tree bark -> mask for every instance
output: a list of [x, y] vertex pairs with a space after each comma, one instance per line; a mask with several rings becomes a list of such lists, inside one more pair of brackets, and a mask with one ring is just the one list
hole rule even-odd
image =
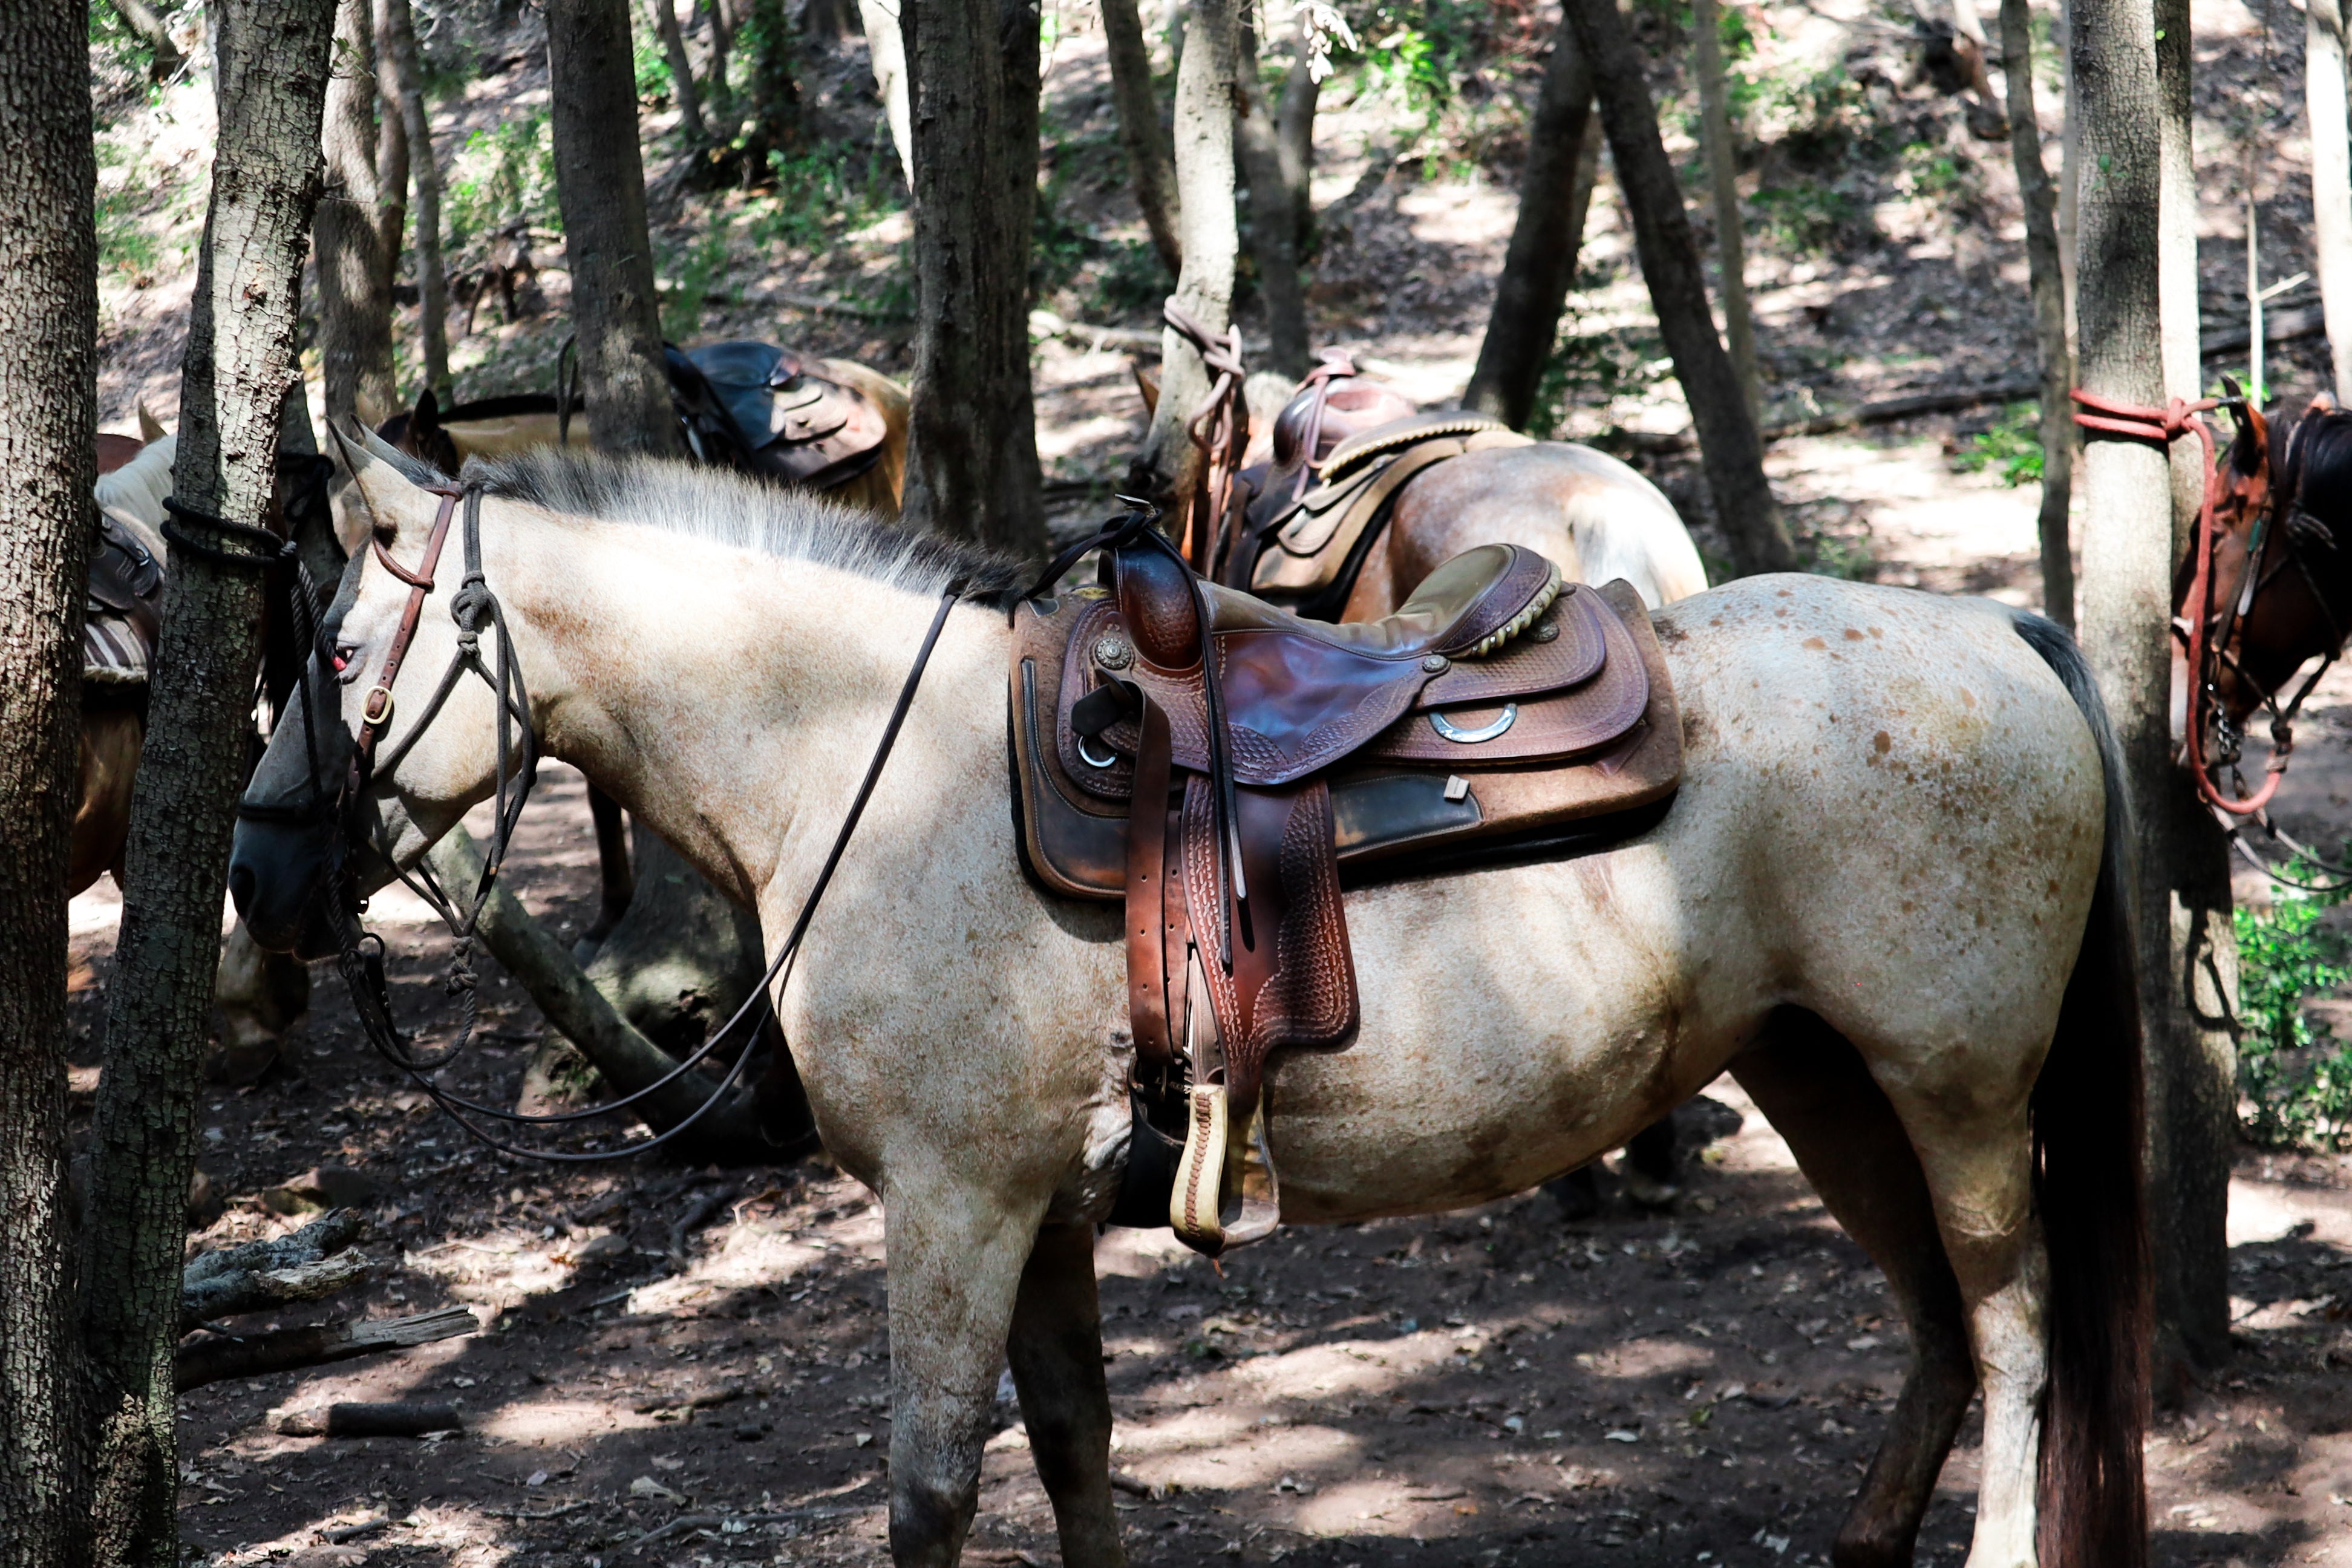
[[2004, 56], [2005, 95], [2013, 160], [2024, 209], [2030, 286], [2041, 372], [2041, 437], [2043, 457], [2039, 528], [2045, 615], [2071, 630], [2074, 624], [2074, 588], [2070, 534], [2073, 466], [2076, 445], [2069, 392], [2074, 384], [2073, 358], [2066, 334], [2063, 275], [2054, 212], [2054, 187], [2045, 164], [2032, 76], [2031, 8], [2028, 0], [2002, 0], [2000, 16]]
[[709, 147], [712, 140], [703, 114], [699, 93], [673, 0], [649, 0], [656, 26], [664, 48], [683, 128], [690, 147], [698, 150]]
[[1234, 136], [1239, 170], [1247, 182], [1252, 222], [1252, 245], [1260, 293], [1266, 311], [1268, 338], [1265, 359], [1269, 368], [1294, 378], [1303, 377], [1311, 366], [1297, 237], [1297, 205], [1285, 173], [1275, 116], [1257, 77], [1255, 38], [1245, 22], [1240, 31]]
[[748, 111], [735, 133], [736, 156], [748, 177], [765, 174], [771, 154], [792, 144], [800, 131], [800, 99], [792, 67], [792, 27], [782, 0], [746, 0], [744, 24], [737, 38], [748, 44], [746, 96]]
[[[1562, 19], [1541, 85], [1530, 129], [1516, 221], [1478, 360], [1463, 401], [1463, 407], [1503, 419], [1515, 429], [1525, 427], [1533, 412], [1542, 373], [1555, 342], [1559, 321], [1575, 273], [1585, 209], [1576, 199], [1580, 175], [1599, 142], [1591, 125], [1592, 74], [1568, 20]], [[1582, 187], [1589, 203], [1590, 179]]]
[[[2135, 916], [2148, 1054], [2150, 1213], [2160, 1316], [2158, 1385], [2175, 1383], [2184, 1352], [2180, 1265], [2194, 1252], [2205, 1222], [2195, 1192], [2183, 1190], [2167, 1134], [2176, 1115], [2174, 1059], [2183, 1031], [2181, 983], [2192, 977], [2174, 972], [2176, 809], [2187, 788], [2172, 763], [2168, 717], [2171, 530], [2149, 525], [2172, 510], [2171, 480], [2167, 455], [2135, 440], [2094, 440], [2086, 447], [2082, 635], [2121, 739], [2138, 836]], [[2074, 0], [2072, 31], [2082, 159], [2099, 174], [2080, 187], [2078, 288], [2080, 374], [2086, 391], [2151, 405], [2164, 398], [2159, 212], [2163, 142], [2153, 9], [2111, 0]]]
[[1311, 183], [1314, 164], [1313, 130], [1319, 101], [1319, 83], [1311, 72], [1305, 38], [1299, 38], [1276, 110], [1277, 143], [1283, 175], [1292, 195], [1294, 246], [1303, 264], [1316, 250]]
[[2334, 371], [2333, 387], [2339, 405], [2352, 406], [2352, 137], [2347, 137], [2347, 65], [2342, 0], [2306, 0], [2306, 55], [2305, 71], [2307, 118], [2312, 147], [2312, 192], [2316, 262]]
[[64, 1213], [68, 863], [79, 715], [79, 640], [94, 507], [96, 402], [95, 166], [89, 93], [58, 88], [88, 78], [87, 16], [76, 6], [30, 6], [0, 30], [0, 1566], [65, 1568], [78, 1561], [80, 1428], [72, 1403], [72, 1332]]
[[908, 525], [970, 538], [1024, 556], [1043, 553], [1045, 539], [1032, 398], [1028, 327], [1030, 258], [1038, 153], [1039, 52], [1035, 0], [908, 0], [902, 19], [914, 119], [914, 243], [918, 313], [905, 513]]
[[547, 7], [555, 173], [572, 286], [572, 308], [578, 346], [585, 416], [600, 450], [684, 456], [666, 371], [644, 188], [627, 0], [549, 0]]
[[1112, 97], [1136, 198], [1154, 247], [1171, 276], [1181, 273], [1181, 221], [1174, 168], [1167, 132], [1160, 121], [1148, 47], [1136, 0], [1102, 0], [1102, 15], [1112, 83]]
[[[2228, 1190], [2236, 1134], [2235, 1054], [2237, 962], [2228, 841], [2179, 769], [2168, 765], [2156, 793], [2135, 792], [2147, 841], [2144, 866], [2159, 879], [2150, 914], [2162, 916], [2150, 945], [2165, 961], [2153, 1000], [2165, 1008], [2147, 1035], [2151, 1239], [2158, 1392], [2177, 1399], [2191, 1373], [2219, 1365], [2229, 1352]], [[2192, 400], [2200, 395], [2197, 183], [2192, 146], [2192, 35], [2189, 0], [2155, 0], [2155, 47], [2159, 126], [2159, 303], [2166, 395]], [[2192, 438], [2175, 443], [2170, 453], [2171, 548], [2165, 584], [2168, 617], [2170, 574], [2191, 546], [2206, 479], [2201, 443]], [[2169, 742], [2168, 645], [2161, 721]]]
[[[211, 997], [235, 800], [244, 775], [263, 582], [259, 572], [175, 551], [128, 847], [125, 909], [108, 1007], [106, 1055], [90, 1139], [89, 1221], [83, 1229], [79, 1281], [89, 1398], [84, 1427], [95, 1436], [92, 1561], [177, 1568], [174, 1509], [177, 1478], [173, 1367], [197, 1073]], [[333, 14], [319, 0], [222, 0], [214, 11], [218, 111], [217, 168], [238, 175], [215, 181], [191, 311], [173, 490], [192, 509], [231, 520], [258, 520], [270, 501], [282, 397], [294, 374], [299, 279], [320, 183], [320, 139]]]
[[449, 387], [447, 331], [448, 297], [441, 225], [442, 184], [423, 86], [423, 79], [410, 0], [383, 0], [387, 15], [386, 48], [380, 63], [384, 78], [388, 112], [396, 112], [403, 126], [415, 196], [414, 232], [420, 304], [420, 355], [424, 384], [440, 395]]
[[1642, 267], [1665, 343], [1690, 407], [1719, 528], [1731, 550], [1735, 574], [1794, 569], [1798, 560], [1763, 471], [1759, 430], [1715, 328], [1695, 238], [1672, 164], [1663, 146], [1640, 56], [1615, 0], [1566, 0], [1566, 13], [1593, 71], [1596, 93], [1615, 169], [1633, 217]]
[[411, 158], [406, 129], [398, 103], [396, 66], [393, 58], [394, 11], [406, 14], [406, 0], [373, 0], [373, 41], [378, 101], [374, 107], [377, 118], [376, 180], [378, 195], [378, 224], [383, 244], [387, 333], [392, 311], [391, 290], [397, 279], [399, 259], [405, 246]]
[[868, 46], [870, 64], [891, 135], [909, 192], [915, 189], [915, 153], [911, 121], [909, 68], [901, 21], [901, 0], [859, 0], [860, 16]]
[[[1717, 0], [1693, 0], [1695, 74], [1699, 101], [1702, 141], [1708, 169], [1718, 257], [1719, 284], [1727, 354], [1752, 420], [1761, 421], [1762, 401], [1751, 314], [1744, 277], [1744, 225], [1737, 181], [1737, 160], [1732, 140], [1720, 33], [1721, 16]], [[1966, 8], [1965, 0], [1956, 0], [1956, 12]]]
[[392, 254], [384, 247], [377, 171], [378, 142], [372, 0], [341, 0], [335, 13], [334, 47], [323, 133], [326, 185], [316, 208], [318, 335], [329, 420], [360, 419], [373, 426], [398, 408], [391, 324]]
[[[1238, 243], [1234, 212], [1234, 103], [1237, 84], [1240, 20], [1238, 0], [1193, 0], [1185, 21], [1186, 44], [1177, 69], [1174, 153], [1182, 225], [1183, 265], [1174, 300], [1209, 330], [1220, 333], [1229, 326]], [[1186, 430], [1193, 413], [1211, 389], [1212, 379], [1192, 343], [1172, 328], [1163, 328], [1160, 391], [1143, 448], [1129, 469], [1129, 492], [1150, 499], [1173, 514], [1180, 498], [1190, 497], [1199, 479], [1203, 458]]]
[[151, 51], [150, 79], [161, 83], [182, 70], [186, 62], [170, 36], [168, 27], [157, 12], [142, 0], [110, 0], [113, 10], [125, 27]]

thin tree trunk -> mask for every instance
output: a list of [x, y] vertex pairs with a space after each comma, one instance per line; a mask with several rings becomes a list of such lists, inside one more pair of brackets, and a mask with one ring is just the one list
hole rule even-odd
[[[263, 580], [259, 572], [175, 551], [128, 848], [125, 911], [108, 1000], [106, 1054], [90, 1140], [89, 1195], [79, 1275], [94, 1458], [94, 1562], [177, 1568], [174, 1508], [177, 1482], [173, 1372], [199, 1058], [205, 1037], [236, 795], [247, 763]], [[222, 0], [215, 9], [218, 167], [240, 177], [215, 181], [191, 312], [173, 481], [175, 494], [194, 510], [231, 520], [258, 520], [270, 500], [283, 394], [294, 376], [299, 278], [320, 177], [320, 137], [332, 15], [319, 0]]]
[[424, 384], [437, 393], [446, 392], [449, 383], [447, 332], [448, 297], [441, 225], [442, 184], [423, 88], [422, 72], [409, 0], [385, 0], [389, 20], [388, 48], [383, 61], [387, 90], [404, 127], [414, 184], [415, 205], [414, 238], [420, 300], [420, 346]]
[[[2166, 454], [2137, 440], [2093, 440], [2084, 453], [2086, 500], [2081, 610], [2082, 636], [2120, 736], [2138, 834], [2135, 916], [2150, 1064], [2148, 1101], [2154, 1131], [2168, 1125], [2168, 1058], [2179, 1032], [2173, 973], [2173, 808], [2187, 790], [2172, 762], [2168, 722], [2171, 530], [2150, 522], [2171, 515], [2171, 479]], [[2074, 0], [2072, 29], [2082, 159], [2099, 174], [2080, 188], [2079, 373], [2087, 392], [2146, 405], [2162, 403], [2165, 389], [2160, 291], [2162, 142], [2154, 9], [2114, 0]], [[2180, 1226], [2197, 1220], [2166, 1212], [2180, 1197], [2166, 1169], [2169, 1150], [2150, 1150], [2151, 1212], [2157, 1256], [2179, 1258]], [[2158, 1384], [2171, 1381], [2168, 1367], [2158, 1366]]]
[[[2146, 913], [2161, 921], [2147, 942], [2164, 958], [2150, 1000], [2162, 1005], [2146, 1036], [2152, 1264], [2157, 1326], [2157, 1389], [2177, 1398], [2192, 1373], [2219, 1365], [2229, 1352], [2228, 1191], [2236, 1135], [2235, 1043], [2237, 961], [2228, 842], [2178, 768], [2168, 766], [2156, 794], [2135, 791], [2147, 846], [2144, 866], [2158, 881]], [[2166, 395], [2195, 399], [2200, 391], [2197, 184], [2192, 145], [2192, 35], [2189, 0], [2155, 0], [2155, 50], [2159, 121], [2159, 294]], [[2170, 451], [2171, 548], [2165, 582], [2168, 616], [2171, 572], [2191, 545], [2206, 478], [2201, 444], [2184, 438]], [[2162, 731], [2169, 739], [2168, 643]]]
[[96, 309], [92, 113], [89, 92], [56, 90], [88, 76], [87, 17], [77, 6], [31, 6], [0, 31], [0, 1564], [9, 1568], [68, 1568], [78, 1561], [80, 1423], [75, 1416], [67, 1225], [59, 1203], [66, 1178], [67, 883], [79, 710], [79, 641], [95, 476]]
[[2053, 25], [2053, 41], [2064, 62], [2056, 217], [2065, 310], [2064, 317], [2071, 348], [2075, 342], [2079, 315], [2077, 306], [2080, 174], [2079, 94], [2075, 78], [2070, 7], [2062, 0]]
[[393, 59], [393, 12], [406, 13], [406, 0], [373, 0], [373, 45], [379, 101], [375, 106], [378, 121], [376, 171], [378, 199], [378, 226], [383, 242], [387, 321], [392, 309], [390, 292], [397, 278], [399, 259], [405, 246], [411, 158], [405, 125], [398, 103], [396, 68]]
[[[1721, 14], [1717, 0], [1693, 0], [1695, 73], [1699, 100], [1701, 127], [1717, 241], [1719, 284], [1727, 353], [1752, 420], [1761, 421], [1762, 401], [1751, 314], [1744, 277], [1744, 226], [1737, 181], [1737, 159], [1732, 141], [1720, 33]], [[1955, 0], [1957, 11], [1965, 0]]]
[[[1591, 124], [1592, 74], [1568, 20], [1562, 19], [1541, 85], [1530, 127], [1517, 214], [1479, 357], [1463, 400], [1464, 407], [1503, 419], [1514, 428], [1524, 428], [1533, 412], [1543, 369], [1554, 346], [1559, 321], [1575, 274], [1585, 208], [1575, 200], [1580, 174], [1600, 142]], [[1582, 185], [1589, 204], [1590, 178]]]
[[1038, 153], [1039, 49], [1034, 0], [908, 0], [902, 20], [914, 120], [914, 241], [918, 312], [905, 513], [909, 525], [969, 537], [1021, 555], [1042, 554], [1045, 541], [1032, 396], [1028, 327], [1030, 258]]
[[[1174, 154], [1182, 220], [1181, 246], [1184, 261], [1174, 300], [1212, 331], [1223, 332], [1229, 325], [1238, 246], [1234, 198], [1234, 171], [1232, 106], [1236, 88], [1240, 24], [1238, 0], [1192, 0], [1185, 24], [1186, 44], [1177, 69]], [[1172, 328], [1163, 328], [1160, 393], [1144, 445], [1129, 471], [1130, 492], [1150, 498], [1172, 512], [1178, 499], [1193, 493], [1203, 459], [1187, 433], [1190, 418], [1211, 389], [1212, 379], [1192, 343]]]
[[799, 132], [801, 99], [792, 68], [792, 27], [782, 0], [745, 0], [745, 27], [737, 35], [749, 40], [746, 93], [748, 103], [746, 117], [735, 134], [748, 174], [765, 174], [771, 153], [791, 145]]
[[1241, 30], [1234, 130], [1239, 167], [1248, 184], [1252, 226], [1252, 246], [1268, 325], [1268, 342], [1265, 357], [1269, 368], [1291, 377], [1303, 377], [1310, 367], [1307, 325], [1297, 246], [1296, 202], [1284, 173], [1276, 124], [1255, 70], [1257, 52], [1255, 37], [1245, 24]]
[[1319, 83], [1311, 72], [1304, 37], [1297, 40], [1276, 110], [1277, 143], [1283, 175], [1292, 195], [1294, 246], [1303, 264], [1315, 252], [1315, 239], [1311, 184], [1314, 163], [1313, 131], [1319, 100]]
[[915, 154], [910, 104], [909, 62], [901, 24], [901, 0], [859, 0], [860, 16], [868, 46], [870, 65], [885, 110], [886, 119], [910, 193], [915, 189]]
[[703, 115], [700, 98], [673, 0], [649, 0], [657, 33], [663, 44], [680, 116], [690, 146], [698, 150], [710, 145], [710, 135]]
[[372, 0], [340, 0], [335, 15], [335, 39], [323, 133], [326, 183], [316, 207], [318, 338], [323, 373], [327, 417], [332, 422], [358, 417], [373, 426], [397, 408], [391, 328], [391, 258], [383, 244], [376, 163], [378, 149]]
[[2043, 456], [2039, 521], [2044, 613], [2071, 630], [2074, 623], [2074, 589], [2070, 535], [2071, 480], [2076, 444], [2070, 394], [2074, 370], [2065, 328], [2063, 285], [2054, 214], [2054, 189], [2045, 163], [2032, 77], [2031, 7], [2028, 0], [2002, 0], [2000, 16], [2004, 56], [2005, 95], [2013, 161], [2024, 207], [2030, 286], [2041, 372], [2041, 436]]
[[2339, 404], [2352, 407], [2352, 139], [2347, 139], [2347, 59], [2341, 0], [2306, 0], [2306, 55], [2305, 71], [2307, 118], [2312, 148], [2312, 192], [2317, 268], [2334, 369], [2334, 390]]
[[111, 6], [125, 27], [151, 51], [150, 77], [155, 81], [164, 81], [183, 68], [186, 61], [170, 37], [168, 27], [160, 16], [143, 0], [110, 0]]
[[1148, 47], [1136, 0], [1102, 0], [1102, 16], [1112, 83], [1112, 98], [1135, 195], [1153, 246], [1171, 275], [1180, 274], [1181, 266], [1181, 221], [1174, 168], [1167, 132], [1160, 121]]
[[599, 449], [683, 457], [683, 445], [670, 402], [646, 214], [634, 84], [633, 55], [626, 0], [549, 0], [547, 10], [556, 181], [572, 279], [572, 310], [577, 337], [585, 415]]
[[1737, 574], [1794, 569], [1797, 558], [1762, 468], [1759, 431], [1714, 326], [1696, 246], [1674, 170], [1662, 143], [1641, 60], [1616, 0], [1567, 0], [1566, 12], [1592, 66], [1596, 92], [1617, 175], [1633, 221], [1642, 266], [1664, 341], [1688, 403], [1720, 529], [1731, 552]]
[[717, 143], [731, 140], [739, 121], [731, 82], [730, 65], [738, 19], [728, 0], [710, 0], [711, 55], [701, 85], [705, 119]]

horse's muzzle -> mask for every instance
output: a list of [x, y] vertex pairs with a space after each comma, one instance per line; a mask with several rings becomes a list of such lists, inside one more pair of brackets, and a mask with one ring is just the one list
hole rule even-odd
[[334, 956], [336, 949], [324, 902], [333, 868], [334, 831], [331, 825], [296, 825], [244, 819], [236, 826], [229, 870], [229, 891], [251, 937], [266, 951], [291, 953], [306, 960]]

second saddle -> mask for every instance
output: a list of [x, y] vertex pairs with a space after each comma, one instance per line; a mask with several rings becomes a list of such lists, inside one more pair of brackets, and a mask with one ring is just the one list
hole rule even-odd
[[[1266, 1058], [1276, 1047], [1343, 1047], [1360, 1022], [1342, 888], [1380, 869], [1412, 874], [1609, 842], [1654, 823], [1680, 780], [1680, 726], [1664, 665], [1639, 597], [1626, 585], [1565, 584], [1553, 563], [1517, 545], [1483, 545], [1441, 566], [1395, 614], [1381, 621], [1335, 626], [1310, 621], [1196, 577], [1171, 548], [1133, 534], [1107, 552], [1102, 582], [1016, 609], [1011, 696], [1023, 852], [1033, 875], [1055, 892], [1123, 901], [1138, 1112], [1120, 1223], [1165, 1223], [1208, 1254], [1267, 1235], [1278, 1221], [1278, 1193], [1262, 1089]], [[1168, 1192], [1136, 1200], [1155, 1163], [1170, 1180]]]

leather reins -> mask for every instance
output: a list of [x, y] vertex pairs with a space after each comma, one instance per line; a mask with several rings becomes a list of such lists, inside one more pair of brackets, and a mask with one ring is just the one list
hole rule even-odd
[[1237, 542], [1239, 523], [1231, 516], [1233, 489], [1248, 444], [1249, 427], [1242, 339], [1238, 327], [1219, 337], [1170, 297], [1162, 306], [1165, 322], [1192, 344], [1213, 378], [1211, 390], [1187, 419], [1187, 436], [1203, 456], [1204, 474], [1191, 501], [1186, 534], [1189, 564], [1199, 576], [1212, 577], [1221, 556]]
[[[341, 971], [370, 1044], [472, 1137], [502, 1152], [548, 1163], [583, 1163], [635, 1156], [680, 1136], [730, 1093], [748, 1068], [758, 1037], [757, 1010], [769, 1005], [770, 988], [787, 976], [896, 742], [950, 612], [964, 592], [961, 579], [948, 584], [851, 805], [783, 944], [741, 1004], [696, 1050], [657, 1079], [614, 1100], [576, 1111], [524, 1114], [474, 1101], [443, 1088], [436, 1076], [470, 1045], [478, 1020], [471, 952], [475, 934], [536, 777], [539, 756], [528, 691], [500, 605], [483, 576], [479, 535], [480, 485], [426, 488], [442, 500], [418, 569], [412, 573], [393, 557], [381, 536], [372, 542], [376, 561], [410, 591], [377, 681], [368, 691], [338, 812], [323, 800], [313, 748], [311, 808], [240, 807], [241, 816], [339, 819], [339, 860], [331, 879], [343, 895], [330, 901]], [[470, 672], [491, 687], [499, 715], [494, 837], [473, 896], [462, 911], [425, 866], [399, 876], [442, 917], [457, 939], [447, 988], [461, 998], [465, 1024], [457, 1041], [430, 1056], [419, 1055], [392, 1021], [382, 938], [363, 929], [349, 850], [364, 834], [364, 799], [375, 775], [396, 768], [442, 710], [459, 680]], [[477, 1116], [518, 1125], [556, 1125], [611, 1115], [643, 1101], [696, 1068], [740, 1027], [744, 1043], [725, 1077], [692, 1112], [664, 1131], [615, 1149], [578, 1152], [536, 1150], [500, 1139], [468, 1119]], [[466, 574], [450, 607], [460, 644], [422, 713], [389, 754], [375, 756], [395, 709], [394, 690], [436, 581], [450, 525], [462, 501]], [[485, 626], [495, 634], [499, 652], [495, 672], [484, 662], [478, 642]], [[309, 680], [302, 682], [307, 742], [317, 734]]]

